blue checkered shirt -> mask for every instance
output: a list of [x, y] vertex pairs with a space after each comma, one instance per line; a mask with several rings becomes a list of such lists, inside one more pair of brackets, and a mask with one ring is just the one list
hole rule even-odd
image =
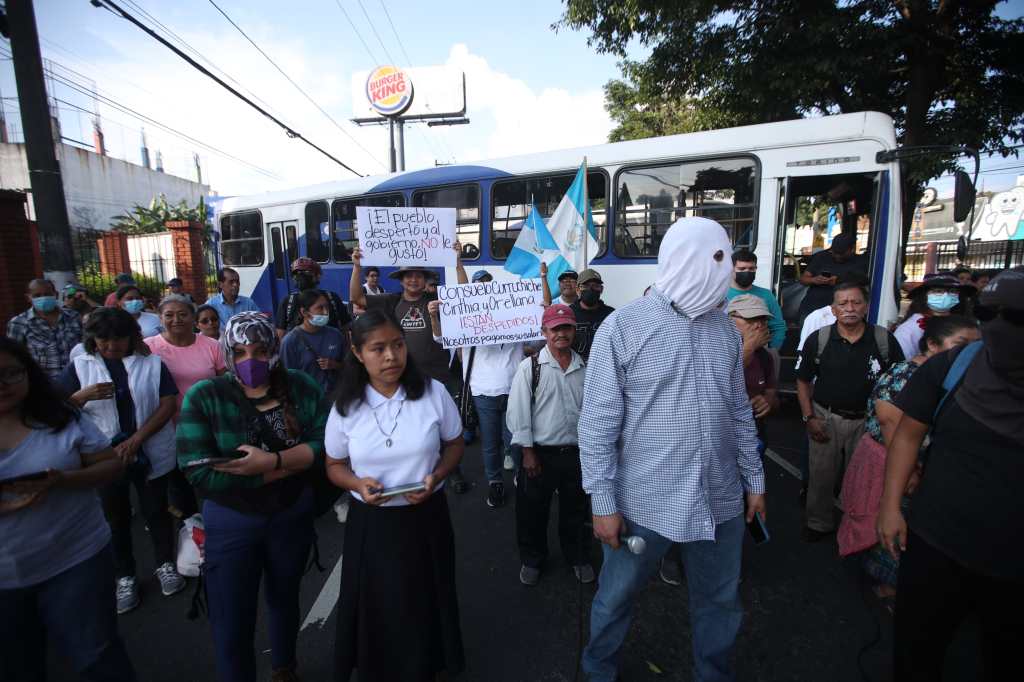
[[593, 514], [604, 515], [620, 512], [625, 518], [677, 542], [715, 539], [715, 526], [735, 517], [744, 511], [744, 492], [764, 493], [764, 476], [753, 417], [745, 389], [740, 334], [720, 309], [691, 319], [676, 311], [664, 295], [652, 288], [650, 294], [627, 305], [609, 316], [596, 333], [588, 365], [579, 434], [584, 489], [592, 495]]
[[33, 307], [13, 318], [8, 322], [6, 336], [25, 345], [34, 359], [49, 377], [56, 378], [68, 364], [70, 352], [82, 339], [83, 330], [79, 314], [62, 306], [56, 327], [52, 327], [44, 318], [36, 314]]

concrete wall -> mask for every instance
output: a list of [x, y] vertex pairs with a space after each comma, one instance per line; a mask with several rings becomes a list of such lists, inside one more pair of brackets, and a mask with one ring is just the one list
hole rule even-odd
[[[109, 157], [101, 156], [91, 151], [61, 143], [56, 150], [61, 168], [70, 223], [74, 227], [100, 229], [109, 229], [112, 216], [123, 213], [136, 204], [148, 205], [152, 199], [162, 193], [166, 196], [169, 203], [175, 204], [184, 198], [192, 207], [203, 197], [209, 194], [209, 186]], [[31, 195], [24, 144], [0, 144], [0, 188], [24, 191]], [[29, 204], [30, 216], [34, 220], [35, 210], [30, 200]]]

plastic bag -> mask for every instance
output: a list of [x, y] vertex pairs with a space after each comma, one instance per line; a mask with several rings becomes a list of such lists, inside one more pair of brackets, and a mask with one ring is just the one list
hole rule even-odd
[[204, 557], [205, 531], [201, 514], [195, 514], [184, 521], [183, 525], [179, 532], [179, 537], [177, 557], [177, 570], [180, 575], [188, 577], [199, 577]]

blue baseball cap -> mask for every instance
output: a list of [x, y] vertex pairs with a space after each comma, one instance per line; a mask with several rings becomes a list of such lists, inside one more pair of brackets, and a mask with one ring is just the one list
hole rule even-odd
[[471, 282], [477, 282], [488, 281], [493, 280], [493, 276], [487, 271], [482, 269], [474, 272], [471, 278]]

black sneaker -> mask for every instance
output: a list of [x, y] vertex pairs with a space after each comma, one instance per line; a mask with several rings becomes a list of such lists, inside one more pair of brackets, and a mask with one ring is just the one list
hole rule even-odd
[[469, 488], [469, 485], [459, 470], [456, 469], [449, 474], [449, 479], [453, 492], [457, 494], [463, 494], [467, 492]]
[[496, 508], [504, 506], [505, 502], [504, 483], [499, 481], [494, 481], [489, 484], [489, 489], [486, 501], [487, 505], [492, 508]]

